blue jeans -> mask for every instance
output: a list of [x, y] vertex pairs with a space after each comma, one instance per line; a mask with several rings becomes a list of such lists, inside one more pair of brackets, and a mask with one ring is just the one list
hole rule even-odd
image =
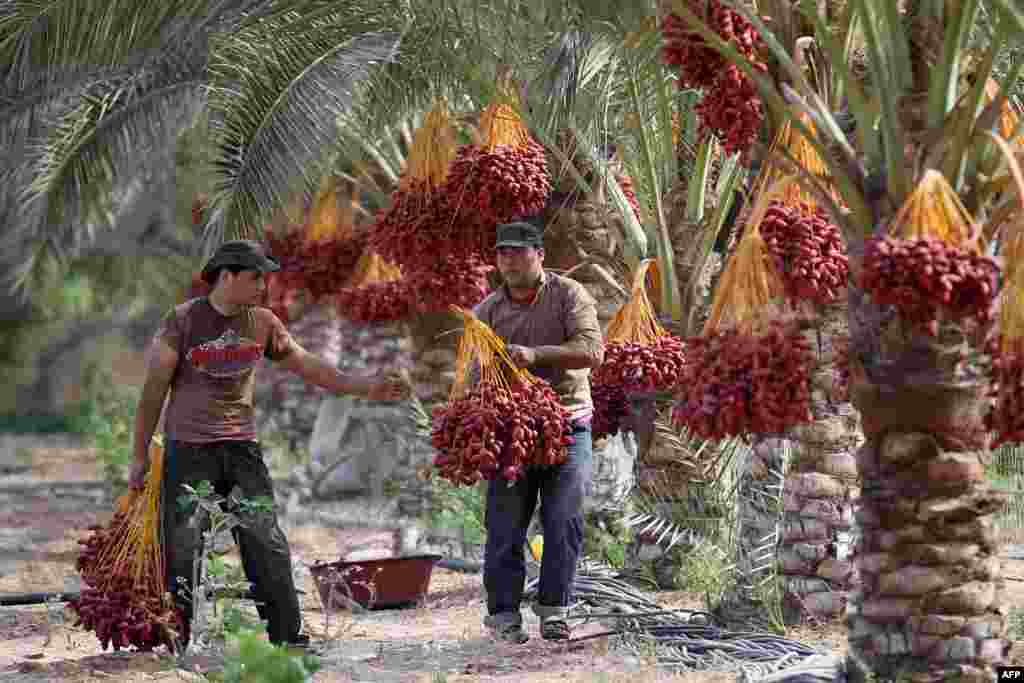
[[583, 542], [583, 504], [586, 484], [592, 475], [592, 437], [590, 425], [573, 429], [574, 444], [568, 447], [568, 461], [558, 466], [533, 466], [528, 468], [521, 479], [511, 486], [506, 480], [499, 478], [489, 482], [485, 523], [487, 530], [484, 569], [484, 585], [487, 592], [489, 614], [518, 617], [526, 576], [525, 544], [529, 526], [539, 495], [544, 542], [537, 600], [541, 617], [563, 614], [570, 603], [572, 589]]

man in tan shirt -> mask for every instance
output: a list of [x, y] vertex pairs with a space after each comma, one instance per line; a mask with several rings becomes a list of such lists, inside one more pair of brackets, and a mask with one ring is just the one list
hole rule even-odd
[[[299, 346], [274, 312], [261, 306], [266, 290], [265, 273], [280, 269], [258, 241], [240, 240], [222, 244], [203, 270], [203, 278], [214, 287], [209, 295], [188, 301], [169, 310], [151, 344], [147, 376], [136, 414], [130, 486], [141, 489], [147, 469], [150, 442], [169, 392], [164, 420], [165, 454], [162, 487], [162, 537], [168, 586], [186, 615], [186, 627], [180, 646], [187, 644], [193, 557], [201, 541], [202, 530], [188, 525], [192, 512], [177, 505], [183, 485], [209, 481], [217, 493], [227, 496], [237, 485], [245, 498], [273, 497], [273, 485], [258, 442], [253, 407], [254, 369], [264, 356], [312, 383], [338, 394], [353, 394], [376, 400], [397, 400], [408, 396], [409, 386], [401, 380], [347, 376]], [[243, 526], [235, 529], [244, 571], [253, 588], [260, 617], [267, 620], [269, 639], [275, 643], [305, 644], [309, 638], [300, 633], [301, 620], [288, 543], [272, 509], [248, 514], [241, 512]]]
[[505, 284], [477, 306], [474, 313], [505, 341], [513, 361], [552, 384], [573, 419], [573, 443], [568, 449], [568, 461], [558, 466], [531, 466], [514, 485], [500, 477], [490, 482], [487, 495], [484, 582], [488, 598], [488, 615], [484, 622], [498, 638], [520, 644], [529, 637], [523, 629], [520, 607], [526, 576], [525, 543], [531, 517], [540, 497], [544, 544], [537, 601], [532, 610], [542, 619], [541, 636], [549, 640], [568, 640], [570, 633], [566, 618], [583, 538], [583, 499], [592, 468], [590, 369], [603, 361], [603, 343], [594, 300], [579, 282], [543, 270], [542, 230], [528, 222], [517, 222], [497, 226], [497, 265]]

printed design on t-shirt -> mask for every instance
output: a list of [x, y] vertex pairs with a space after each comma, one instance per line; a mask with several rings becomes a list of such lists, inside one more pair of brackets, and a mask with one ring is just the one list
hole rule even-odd
[[253, 368], [262, 357], [264, 348], [255, 341], [240, 336], [233, 330], [229, 329], [218, 338], [193, 347], [186, 355], [187, 360], [200, 372], [215, 378], [229, 378], [241, 376]]

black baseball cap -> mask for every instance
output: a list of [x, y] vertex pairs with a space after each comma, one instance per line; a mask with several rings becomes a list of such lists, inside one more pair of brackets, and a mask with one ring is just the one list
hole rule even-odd
[[543, 241], [542, 229], [530, 223], [517, 221], [498, 225], [496, 231], [497, 235], [496, 248], [503, 247], [543, 247]]
[[202, 271], [202, 279], [212, 284], [214, 272], [219, 268], [227, 266], [241, 266], [246, 269], [258, 270], [264, 273], [279, 271], [280, 265], [277, 260], [269, 255], [262, 244], [253, 240], [231, 240], [219, 246]]

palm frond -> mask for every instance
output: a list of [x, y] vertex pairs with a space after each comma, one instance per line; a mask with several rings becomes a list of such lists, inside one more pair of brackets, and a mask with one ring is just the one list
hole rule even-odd
[[353, 105], [359, 83], [375, 66], [391, 61], [402, 37], [397, 33], [364, 34], [341, 44], [314, 36], [281, 41], [271, 46], [252, 44], [241, 39], [228, 43], [218, 53], [218, 63], [213, 66], [214, 81], [211, 87], [211, 127], [221, 152], [217, 163], [220, 179], [211, 199], [212, 209], [204, 240], [208, 249], [228, 237], [259, 234], [266, 218], [298, 191], [310, 196], [322, 177], [338, 138], [338, 118]]
[[32, 173], [31, 182], [19, 198], [19, 219], [5, 236], [6, 243], [27, 241], [34, 244], [34, 254], [19, 271], [14, 284], [17, 289], [29, 288], [43, 275], [39, 267], [45, 254], [59, 257], [64, 252], [77, 253], [96, 237], [96, 230], [113, 225], [112, 208], [119, 179], [131, 178], [148, 164], [166, 162], [175, 137], [185, 120], [194, 113], [199, 101], [203, 64], [168, 61], [120, 81], [91, 84], [82, 94], [79, 100], [63, 111], [41, 140], [29, 145], [29, 162]]

